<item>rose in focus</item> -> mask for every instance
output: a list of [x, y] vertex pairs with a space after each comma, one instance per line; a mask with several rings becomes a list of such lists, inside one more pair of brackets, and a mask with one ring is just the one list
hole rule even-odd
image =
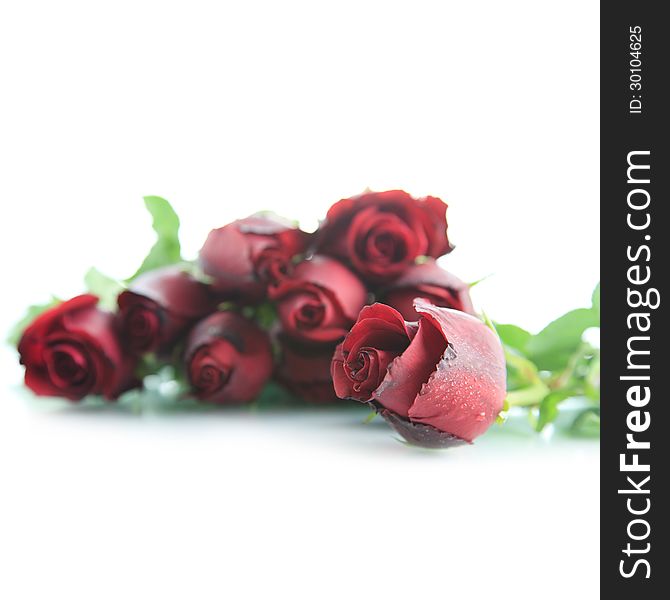
[[251, 401], [255, 398], [271, 375], [273, 368], [273, 362], [270, 342], [267, 334], [246, 318], [231, 311], [224, 311], [215, 313], [199, 322], [192, 330], [187, 340], [184, 356], [185, 370], [194, 395], [204, 401], [214, 403], [239, 403]]
[[502, 347], [497, 335], [479, 320], [462, 312], [435, 306], [418, 298], [414, 305], [421, 318], [416, 322], [405, 321], [400, 313], [392, 307], [378, 303], [363, 308], [356, 323], [335, 352], [331, 368], [335, 390], [339, 398], [350, 398], [371, 403], [394, 428], [409, 441], [418, 445], [440, 447], [472, 441], [487, 430], [502, 409], [506, 391], [505, 361]]
[[133, 375], [135, 361], [124, 353], [116, 330], [114, 315], [97, 307], [98, 300], [96, 296], [86, 294], [74, 298], [44, 312], [24, 331], [18, 346], [21, 362], [25, 367], [25, 384], [37, 395], [63, 397], [73, 401], [80, 400], [88, 395], [101, 395], [108, 399], [114, 399], [137, 383]]
[[317, 234], [317, 251], [337, 258], [349, 264], [367, 283], [376, 284], [390, 281], [402, 274], [418, 257], [423, 255], [437, 258], [452, 250], [447, 235], [446, 204], [438, 198], [430, 197], [415, 199], [401, 189], [383, 192], [371, 192], [337, 202], [329, 210], [325, 221]]

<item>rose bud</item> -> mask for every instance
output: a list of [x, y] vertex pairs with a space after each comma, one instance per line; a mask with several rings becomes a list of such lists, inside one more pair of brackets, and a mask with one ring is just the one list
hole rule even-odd
[[435, 306], [421, 299], [416, 299], [415, 308], [420, 316], [419, 322], [407, 322], [397, 310], [386, 305], [376, 304], [363, 308], [356, 323], [334, 354], [331, 370], [336, 394], [341, 398], [350, 398], [371, 403], [408, 442], [427, 447], [444, 447], [472, 441], [487, 430], [502, 409], [506, 391], [505, 361], [502, 346], [496, 334], [478, 319], [462, 312]]
[[469, 293], [469, 286], [454, 275], [441, 268], [433, 259], [421, 264], [415, 264], [411, 266], [382, 293], [380, 301], [391, 306], [400, 312], [407, 321], [415, 321], [419, 319], [419, 315], [415, 310], [413, 304], [415, 298], [420, 297], [429, 301], [438, 306], [449, 308], [476, 315]]
[[248, 300], [258, 300], [264, 297], [268, 285], [277, 285], [291, 270], [293, 256], [304, 252], [309, 236], [289, 222], [275, 215], [255, 215], [247, 218], [235, 221], [221, 228], [212, 230], [200, 252], [199, 263], [204, 272], [213, 279], [213, 285], [220, 291]]
[[324, 403], [336, 401], [337, 397], [334, 390], [330, 369], [335, 344], [315, 345], [305, 345], [290, 339], [285, 336], [280, 336], [281, 361], [276, 371], [276, 379], [289, 390], [297, 396], [307, 401], [315, 403]]
[[438, 257], [449, 252], [452, 248], [447, 238], [446, 203], [435, 197], [415, 199], [404, 191], [394, 190], [383, 192], [371, 192], [337, 202], [329, 209], [325, 222], [317, 233], [317, 251], [340, 259], [348, 263], [367, 281], [373, 283], [388, 282], [401, 274], [419, 255]]
[[97, 296], [87, 294], [78, 296], [44, 312], [26, 328], [18, 345], [21, 363], [26, 366], [25, 383], [37, 395], [63, 397], [73, 401], [80, 400], [90, 394], [99, 394], [110, 400], [115, 398], [138, 383], [133, 375], [134, 361], [123, 355], [121, 345], [116, 332], [114, 315], [97, 307]]
[[307, 342], [321, 343], [336, 342], [342, 339], [356, 319], [359, 311], [366, 304], [367, 293], [364, 285], [357, 277], [337, 260], [323, 256], [315, 256], [296, 265], [291, 277], [285, 279], [277, 286], [269, 290], [270, 297], [276, 304], [279, 319], [284, 332], [295, 339]]
[[271, 375], [273, 363], [270, 341], [266, 333], [249, 320], [234, 312], [217, 312], [199, 322], [188, 336], [184, 357], [187, 375], [194, 395], [204, 401], [214, 403], [237, 403], [248, 402], [255, 398]]
[[193, 323], [214, 311], [220, 300], [210, 287], [200, 282], [177, 266], [171, 266], [144, 273], [132, 282], [127, 290], [120, 294], [117, 301], [119, 308], [118, 318], [123, 339], [128, 349], [137, 354], [151, 352], [164, 353], [171, 349]]

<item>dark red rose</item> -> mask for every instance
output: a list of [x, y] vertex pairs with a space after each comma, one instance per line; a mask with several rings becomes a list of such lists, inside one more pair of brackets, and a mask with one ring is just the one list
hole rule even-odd
[[222, 292], [234, 295], [246, 300], [258, 300], [264, 296], [268, 285], [274, 285], [284, 279], [291, 269], [293, 257], [304, 252], [309, 236], [292, 224], [276, 216], [257, 215], [235, 221], [221, 228], [212, 230], [200, 252], [199, 263], [204, 272], [213, 279], [213, 285]]
[[284, 332], [295, 339], [317, 343], [336, 342], [342, 339], [356, 319], [359, 311], [366, 303], [367, 293], [364, 285], [357, 277], [337, 260], [323, 256], [315, 256], [296, 265], [292, 275], [270, 290], [270, 297], [276, 304], [279, 319]]
[[469, 442], [486, 431], [502, 409], [506, 391], [505, 361], [502, 346], [497, 336], [481, 321], [462, 312], [435, 306], [421, 299], [416, 299], [415, 307], [420, 316], [419, 322], [406, 322], [398, 311], [386, 305], [376, 304], [363, 308], [356, 323], [334, 354], [331, 370], [336, 394], [341, 398], [351, 398], [373, 404], [394, 428], [409, 441], [420, 445], [438, 447]]
[[236, 313], [230, 312], [217, 312], [198, 323], [189, 334], [184, 355], [187, 374], [194, 395], [204, 401], [215, 403], [238, 403], [251, 401], [255, 398], [271, 375], [273, 364], [270, 342], [268, 336], [252, 322]]
[[297, 396], [310, 402], [321, 403], [336, 401], [337, 397], [334, 390], [330, 369], [335, 344], [315, 345], [304, 345], [289, 339], [284, 336], [280, 336], [281, 352], [281, 361], [277, 368], [276, 375], [277, 380]]
[[390, 305], [401, 313], [406, 320], [414, 321], [419, 319], [419, 315], [415, 310], [413, 304], [415, 298], [420, 297], [428, 300], [437, 306], [449, 308], [476, 315], [469, 293], [469, 286], [454, 275], [441, 268], [433, 259], [421, 264], [415, 264], [411, 266], [382, 293], [380, 300], [384, 303]]
[[371, 192], [337, 202], [329, 210], [325, 221], [317, 234], [317, 248], [318, 252], [336, 257], [348, 263], [367, 281], [373, 283], [388, 282], [398, 276], [421, 255], [437, 257], [450, 252], [452, 248], [447, 238], [446, 203], [435, 197], [415, 199], [404, 191], [394, 190], [383, 192]]
[[121, 293], [118, 298], [119, 311], [118, 316], [122, 336], [128, 349], [136, 353], [156, 352], [160, 354], [170, 350], [181, 338], [195, 321], [213, 312], [220, 300], [210, 287], [200, 282], [177, 266], [171, 266], [143, 273], [129, 285], [128, 290]]
[[25, 384], [38, 395], [63, 397], [74, 401], [79, 400], [90, 394], [99, 394], [108, 399], [113, 399], [137, 383], [133, 375], [134, 361], [124, 356], [115, 326], [115, 320], [113, 315], [96, 307], [99, 299], [95, 296], [86, 294], [74, 298], [44, 312], [25, 330], [18, 346], [21, 363], [25, 365]]

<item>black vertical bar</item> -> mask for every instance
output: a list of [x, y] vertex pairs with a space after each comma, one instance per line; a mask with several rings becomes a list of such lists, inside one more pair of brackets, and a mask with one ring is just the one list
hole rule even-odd
[[601, 288], [602, 292], [601, 331], [602, 360], [601, 517], [601, 581], [603, 598], [657, 599], [670, 597], [670, 553], [667, 528], [669, 464], [668, 440], [670, 436], [669, 406], [670, 352], [668, 329], [661, 321], [667, 297], [667, 275], [670, 265], [665, 213], [670, 199], [668, 180], [670, 175], [669, 144], [666, 114], [670, 107], [668, 91], [670, 49], [670, 28], [661, 10], [668, 7], [662, 2], [624, 1], [601, 2]]

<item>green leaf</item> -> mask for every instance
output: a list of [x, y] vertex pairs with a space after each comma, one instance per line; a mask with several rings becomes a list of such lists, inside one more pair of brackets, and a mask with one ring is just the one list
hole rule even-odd
[[213, 284], [214, 279], [210, 276], [204, 273], [199, 265], [196, 261], [189, 261], [183, 260], [178, 263], [180, 267], [180, 270], [192, 276], [196, 280], [207, 285]]
[[468, 288], [472, 288], [493, 276], [493, 274], [491, 273], [472, 282], [468, 283], [467, 284]]
[[29, 306], [24, 315], [11, 329], [6, 340], [9, 345], [17, 347], [26, 328], [39, 316], [47, 310], [57, 305], [62, 301], [57, 298], [52, 296], [51, 300], [42, 304], [38, 304]]
[[599, 323], [600, 317], [600, 283], [598, 283], [592, 294], [592, 310], [596, 313]]
[[585, 394], [591, 399], [600, 402], [600, 354], [597, 350], [589, 363], [585, 379]]
[[588, 408], [577, 415], [570, 429], [570, 431], [573, 435], [581, 437], [600, 437], [600, 410], [597, 408]]
[[493, 331], [498, 336], [497, 332], [496, 327], [493, 322], [488, 316], [486, 312], [482, 310], [481, 313], [481, 319], [487, 327]]
[[540, 377], [539, 372], [535, 364], [520, 354], [514, 349], [507, 346], [503, 346], [508, 374], [508, 389], [513, 389], [525, 387], [542, 381]]
[[163, 361], [159, 360], [153, 352], [140, 357], [135, 368], [135, 375], [139, 380], [143, 380], [146, 377], [152, 375], [157, 374], [163, 366]]
[[125, 290], [124, 285], [115, 279], [104, 274], [94, 267], [91, 267], [84, 276], [84, 281], [88, 292], [99, 297], [99, 305], [108, 310], [114, 310], [116, 307], [116, 301], [118, 294]]
[[128, 281], [133, 279], [145, 272], [181, 262], [181, 249], [178, 235], [180, 223], [177, 215], [167, 200], [157, 196], [148, 196], [143, 199], [147, 209], [153, 217], [152, 226], [157, 236], [157, 240], [136, 272]]
[[507, 393], [506, 400], [509, 406], [535, 406], [541, 403], [545, 397], [549, 394], [550, 390], [543, 382], [539, 381], [526, 387], [511, 391]]
[[526, 346], [526, 353], [539, 369], [553, 371], [565, 368], [571, 357], [576, 351], [581, 343], [582, 336], [585, 330], [599, 325], [599, 320], [595, 311], [591, 309], [581, 308], [569, 312], [552, 322], [536, 335], [531, 337]]
[[249, 408], [256, 410], [278, 408], [305, 404], [303, 401], [295, 396], [283, 386], [274, 381], [270, 381], [264, 387]]
[[371, 410], [371, 411], [362, 422], [363, 424], [367, 424], [373, 421], [378, 415], [377, 411], [375, 410]]
[[506, 345], [514, 349], [523, 354], [525, 354], [527, 345], [532, 336], [529, 332], [522, 328], [511, 324], [501, 324], [495, 323], [496, 330], [502, 342]]
[[550, 393], [544, 397], [541, 403], [540, 403], [538, 419], [536, 425], [536, 430], [539, 432], [543, 430], [545, 426], [554, 421], [557, 417], [559, 413], [558, 405], [573, 394], [566, 390], [559, 390]]
[[269, 331], [277, 321], [277, 314], [276, 307], [268, 302], [260, 305], [256, 308], [255, 315], [256, 322], [261, 328]]

